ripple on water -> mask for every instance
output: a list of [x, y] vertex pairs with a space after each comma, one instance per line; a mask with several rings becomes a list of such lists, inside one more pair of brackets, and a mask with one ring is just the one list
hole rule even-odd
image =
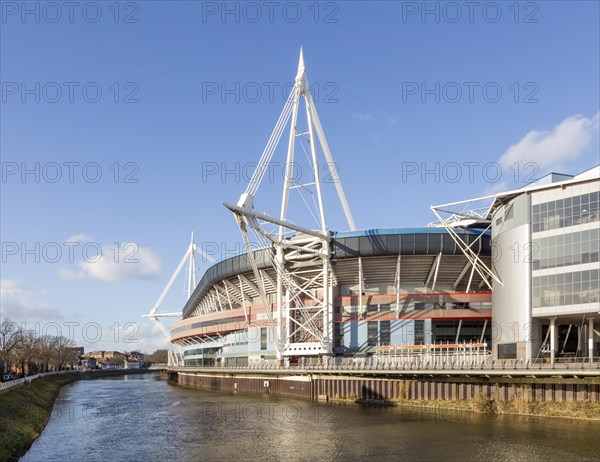
[[61, 390], [47, 427], [22, 460], [52, 462], [121, 460], [126, 461], [170, 460], [185, 461], [230, 461], [234, 460], [287, 461], [325, 460], [338, 461], [390, 460], [499, 461], [596, 461], [600, 459], [600, 427], [599, 423], [513, 416], [491, 418], [466, 412], [402, 407], [387, 408], [350, 405], [342, 403], [318, 403], [296, 399], [195, 390], [171, 385], [146, 374], [135, 379], [114, 378], [78, 382]]

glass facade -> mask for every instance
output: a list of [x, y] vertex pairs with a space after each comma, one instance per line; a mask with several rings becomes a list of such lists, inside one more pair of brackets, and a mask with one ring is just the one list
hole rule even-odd
[[[532, 307], [538, 308], [575, 305], [599, 302], [599, 271], [595, 269], [581, 269], [580, 264], [597, 263], [600, 259], [600, 229], [596, 227], [586, 230], [573, 232], [567, 228], [578, 225], [600, 222], [600, 192], [593, 192], [533, 205], [532, 210], [532, 231], [533, 235], [532, 264], [533, 273], [532, 284]], [[540, 275], [540, 269], [564, 268], [561, 273], [550, 275]], [[552, 236], [538, 237], [542, 231], [557, 230]]]
[[387, 320], [382, 321], [367, 321], [367, 346], [373, 346], [382, 345], [389, 346], [391, 343], [391, 321]]
[[533, 233], [549, 230], [563, 228], [581, 224], [600, 221], [600, 192], [590, 193], [535, 205], [532, 208], [532, 229]]
[[533, 276], [533, 295], [532, 306], [535, 308], [600, 302], [599, 269], [582, 271], [563, 273], [553, 275], [537, 276]]
[[532, 250], [532, 261], [534, 270], [561, 267], [595, 262], [599, 262], [600, 236], [600, 230], [599, 228], [584, 231], [534, 239], [534, 246]]
[[[400, 302], [400, 307], [402, 312], [411, 311], [426, 311], [436, 309], [446, 310], [461, 309], [467, 309], [480, 310], [491, 309], [491, 301], [487, 301], [483, 302], [479, 301], [461, 302], [445, 301], [427, 302], [414, 302], [411, 300], [405, 300], [404, 293]], [[339, 297], [336, 301], [336, 305], [334, 308], [334, 313], [362, 313], [365, 309], [360, 307], [358, 303], [353, 296], [351, 301], [344, 300], [350, 297]], [[397, 311], [397, 307], [395, 302], [387, 303], [367, 305], [366, 310], [367, 313], [376, 312], [387, 312], [391, 313]], [[441, 298], [429, 296], [425, 294], [416, 296], [412, 298]], [[387, 295], [373, 296], [370, 298], [383, 297], [395, 297], [394, 293]]]
[[[483, 331], [483, 341], [491, 345], [491, 327], [490, 323], [485, 324], [484, 321], [466, 321], [462, 323], [459, 331], [459, 321], [432, 321], [432, 342], [437, 344], [450, 343], [454, 343], [457, 339], [457, 333], [459, 333], [458, 340], [459, 343], [477, 343], [481, 338]], [[483, 330], [484, 324], [486, 327], [485, 333]]]

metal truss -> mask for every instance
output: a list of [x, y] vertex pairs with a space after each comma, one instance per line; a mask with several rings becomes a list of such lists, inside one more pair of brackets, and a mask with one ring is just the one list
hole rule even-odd
[[[190, 298], [197, 284], [197, 272], [195, 258], [196, 253], [200, 253], [203, 257], [212, 262], [214, 262], [213, 258], [205, 253], [202, 249], [198, 248], [194, 242], [194, 236], [192, 231], [190, 244], [177, 267], [154, 305], [148, 314], [141, 316], [150, 318], [161, 330], [170, 343], [170, 330], [161, 322], [160, 318], [166, 317], [181, 318], [182, 312], [159, 313], [158, 311], [165, 298], [170, 291], [175, 281], [181, 272], [186, 262], [188, 263], [186, 271], [187, 275], [186, 282], [186, 301]], [[170, 344], [171, 346], [168, 351], [168, 360], [170, 366], [178, 366], [183, 365], [183, 350], [179, 344]]]
[[[332, 354], [333, 328], [332, 285], [336, 280], [330, 264], [331, 252], [330, 242], [331, 238], [326, 222], [317, 146], [317, 140], [326, 162], [350, 230], [356, 229], [323, 129], [310, 93], [302, 49], [295, 84], [280, 116], [245, 192], [241, 195], [237, 205], [225, 204], [233, 213], [242, 234], [257, 285], [255, 289], [262, 299], [268, 321], [276, 328], [277, 359], [290, 355]], [[289, 136], [284, 181], [279, 218], [274, 217], [254, 211], [255, 197], [288, 122]], [[260, 274], [256, 260], [255, 251], [250, 244], [250, 232], [264, 248], [270, 249], [267, 254], [276, 272], [275, 291], [277, 312], [274, 320], [267, 293], [264, 277]], [[290, 194], [293, 189], [299, 191], [308, 209], [319, 225], [319, 229], [315, 230], [297, 225], [288, 219], [288, 206]], [[298, 141], [307, 143], [308, 150], [303, 146], [312, 174], [311, 180], [303, 184], [293, 177], [295, 148]], [[306, 129], [302, 130], [298, 128], [298, 114], [301, 99], [305, 104]], [[302, 195], [303, 191], [311, 191], [315, 210], [311, 210], [307, 200]]]
[[[503, 286], [503, 283], [495, 272], [485, 264], [473, 247], [492, 226], [491, 214], [493, 210], [495, 196], [486, 196], [484, 197], [436, 206], [431, 206], [431, 210], [435, 214], [439, 221], [430, 223], [429, 227], [444, 227], [463, 253], [472, 267], [466, 291], [469, 292], [475, 270], [481, 276], [482, 282], [479, 286], [480, 289], [484, 283], [492, 291], [492, 280]], [[465, 228], [476, 224], [482, 232], [471, 244], [467, 244], [456, 232], [454, 228]], [[468, 268], [466, 265], [455, 283], [455, 287], [465, 275]], [[483, 201], [488, 202], [483, 206], [472, 208], [472, 204]]]

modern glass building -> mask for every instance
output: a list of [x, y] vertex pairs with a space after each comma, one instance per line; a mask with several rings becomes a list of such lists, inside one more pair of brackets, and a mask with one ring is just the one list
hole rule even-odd
[[492, 267], [500, 281], [493, 284], [493, 322], [496, 329], [494, 351], [496, 358], [529, 360], [543, 358], [553, 361], [562, 357], [594, 357], [598, 355], [599, 343], [598, 327], [600, 323], [600, 268], [599, 255], [600, 233], [600, 166], [574, 176], [550, 174], [525, 188], [497, 195], [491, 210], [492, 230]]

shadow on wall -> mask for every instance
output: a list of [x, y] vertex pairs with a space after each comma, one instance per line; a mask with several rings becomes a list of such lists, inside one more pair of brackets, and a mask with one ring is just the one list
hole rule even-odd
[[370, 402], [377, 402], [382, 403], [390, 401], [385, 397], [368, 386], [364, 384], [361, 387], [361, 394], [356, 400], [357, 403], [363, 403], [367, 404]]

